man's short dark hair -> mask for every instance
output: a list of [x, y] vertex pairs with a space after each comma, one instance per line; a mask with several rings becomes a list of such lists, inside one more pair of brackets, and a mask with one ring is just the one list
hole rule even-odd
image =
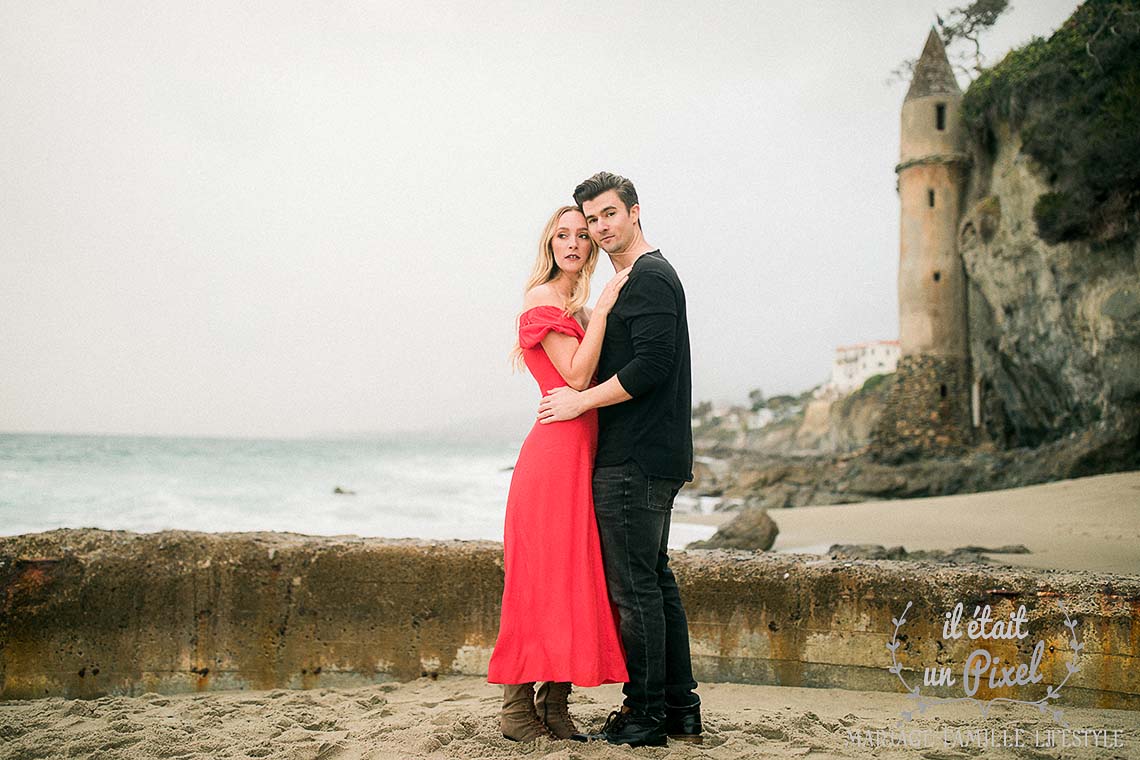
[[628, 212], [632, 206], [638, 204], [638, 198], [636, 190], [632, 182], [626, 178], [612, 173], [603, 171], [596, 174], [580, 183], [574, 190], [573, 197], [580, 210], [584, 202], [595, 199], [597, 196], [614, 189]]

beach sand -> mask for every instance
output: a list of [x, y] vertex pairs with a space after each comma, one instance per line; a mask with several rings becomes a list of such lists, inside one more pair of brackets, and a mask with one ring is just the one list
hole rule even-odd
[[[284, 690], [69, 700], [56, 698], [0, 703], [0, 759], [83, 758], [103, 760], [155, 758], [282, 758], [286, 760], [401, 760], [405, 758], [621, 758], [625, 757], [730, 760], [767, 757], [952, 759], [979, 756], [990, 758], [1123, 758], [1140, 756], [1140, 712], [1062, 707], [1071, 732], [1060, 736], [1060, 726], [1028, 706], [995, 705], [984, 718], [976, 706], [962, 703], [932, 708], [907, 725], [904, 735], [919, 746], [858, 746], [848, 733], [899, 741], [895, 724], [908, 703], [903, 694], [708, 683], [700, 685], [707, 736], [701, 745], [672, 741], [668, 749], [615, 747], [599, 742], [540, 741], [525, 746], [502, 739], [496, 722], [501, 690], [477, 677], [456, 676], [347, 689]], [[620, 699], [620, 685], [574, 691], [570, 711], [582, 728], [597, 729]], [[1091, 745], [1064, 748], [1043, 746], [1049, 738]], [[1107, 731], [1107, 735], [1087, 736], [1083, 730]], [[1003, 740], [1023, 747], [1000, 747]]]
[[[1057, 703], [1074, 732], [1063, 734], [1053, 718], [1027, 706], [995, 704], [984, 717], [975, 704], [937, 705], [907, 724], [904, 736], [920, 746], [901, 746], [895, 723], [909, 704], [904, 694], [715, 683], [701, 684], [707, 740], [698, 746], [673, 741], [668, 748], [628, 748], [555, 741], [521, 745], [502, 739], [496, 722], [501, 690], [480, 677], [449, 676], [356, 688], [221, 692], [71, 700], [61, 698], [0, 702], [0, 759], [87, 758], [102, 760], [153, 758], [284, 758], [288, 760], [442, 758], [668, 758], [723, 760], [770, 757], [955, 759], [960, 758], [1140, 758], [1140, 712], [1065, 707], [1063, 696]], [[903, 544], [908, 550], [1023, 543], [1034, 552], [1028, 555], [997, 555], [998, 561], [1034, 566], [1140, 573], [1140, 473], [1124, 473], [981, 494], [781, 510], [772, 513], [782, 530], [776, 548], [785, 550], [841, 543]], [[620, 685], [574, 691], [570, 710], [582, 728], [596, 730], [620, 700]], [[683, 517], [709, 525], [730, 518], [730, 514]], [[853, 743], [852, 734], [886, 743], [877, 747]], [[1089, 736], [1080, 730], [1107, 731]]]
[[[1140, 471], [1081, 478], [1006, 490], [947, 496], [771, 510], [770, 514], [780, 529], [773, 551], [824, 554], [832, 543], [902, 545], [908, 550], [951, 549], [967, 545], [994, 547], [1009, 544], [1024, 544], [1031, 554], [989, 554], [998, 563], [1030, 567], [1081, 570], [1122, 574], [1140, 574]], [[706, 515], [676, 514], [673, 521], [716, 526], [732, 518], [734, 513], [715, 513]]]

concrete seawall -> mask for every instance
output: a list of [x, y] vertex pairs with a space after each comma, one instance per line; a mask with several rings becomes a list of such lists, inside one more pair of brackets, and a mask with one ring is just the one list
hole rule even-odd
[[[278, 533], [213, 534], [176, 531], [150, 534], [88, 530], [61, 530], [0, 539], [0, 699], [241, 689], [336, 687], [448, 673], [484, 675], [497, 630], [502, 583], [501, 545], [491, 542], [438, 542], [307, 536]], [[924, 667], [949, 666], [958, 680], [970, 652], [983, 648], [1002, 665], [1030, 662], [1036, 642], [1042, 641], [1041, 683], [992, 689], [984, 678], [975, 696], [1039, 700], [1047, 687], [1060, 685], [1063, 704], [1140, 710], [1140, 577], [908, 562], [820, 560], [804, 556], [705, 551], [676, 553], [673, 561], [688, 612], [697, 680], [707, 680], [904, 692], [886, 644], [894, 641], [908, 686], [922, 685]], [[975, 608], [990, 606], [997, 621], [1025, 605], [1024, 639], [943, 638], [943, 615], [960, 602], [964, 608], [963, 631]], [[922, 688], [923, 695], [962, 696], [962, 685]], [[1073, 635], [1084, 650], [1074, 657]]]

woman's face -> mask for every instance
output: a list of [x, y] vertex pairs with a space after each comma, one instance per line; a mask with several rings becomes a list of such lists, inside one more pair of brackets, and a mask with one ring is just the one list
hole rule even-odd
[[551, 243], [556, 265], [560, 270], [569, 274], [577, 274], [585, 264], [591, 251], [591, 243], [585, 218], [577, 209], [563, 213], [559, 218]]

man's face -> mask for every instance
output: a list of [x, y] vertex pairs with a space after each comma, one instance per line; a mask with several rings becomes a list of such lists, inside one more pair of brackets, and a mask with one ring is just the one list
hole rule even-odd
[[615, 190], [608, 190], [595, 198], [584, 202], [582, 206], [590, 234], [598, 245], [609, 254], [619, 255], [627, 250], [636, 238], [639, 213], [639, 206], [635, 204], [628, 211]]

